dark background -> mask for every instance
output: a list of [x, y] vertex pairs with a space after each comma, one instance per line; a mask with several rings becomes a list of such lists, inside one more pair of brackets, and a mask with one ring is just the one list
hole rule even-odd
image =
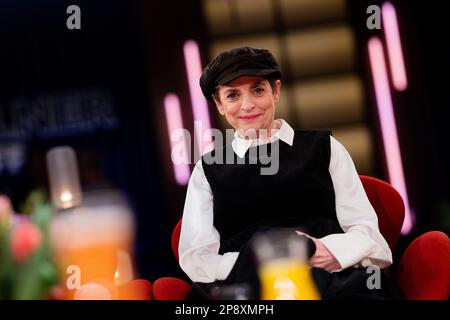
[[[210, 39], [206, 30], [199, 1], [153, 1], [99, 0], [93, 1], [7, 0], [0, 3], [0, 116], [1, 147], [12, 143], [21, 144], [26, 150], [26, 159], [20, 171], [13, 174], [5, 171], [0, 172], [0, 192], [10, 196], [17, 211], [31, 189], [48, 186], [44, 157], [50, 147], [63, 144], [74, 146], [79, 157], [83, 188], [87, 189], [102, 186], [114, 186], [125, 193], [134, 211], [137, 224], [135, 247], [135, 255], [139, 276], [152, 281], [161, 276], [184, 276], [171, 252], [170, 237], [173, 227], [181, 216], [186, 188], [175, 184], [170, 171], [170, 155], [163, 111], [163, 96], [168, 92], [176, 92], [185, 106], [190, 103], [183, 59], [182, 46], [187, 39], [195, 39], [200, 45], [203, 64], [207, 62], [206, 52]], [[406, 93], [394, 94], [397, 107], [398, 129], [411, 205], [417, 216], [417, 226], [410, 235], [401, 239], [397, 250], [402, 251], [413, 238], [426, 231], [436, 229], [448, 232], [450, 211], [450, 121], [448, 83], [450, 53], [446, 44], [446, 17], [440, 1], [405, 1], [393, 1], [397, 8], [400, 28], [407, 31], [402, 33], [405, 61], [408, 73], [409, 87]], [[26, 137], [7, 136], [5, 132], [11, 131], [11, 119], [21, 115], [12, 115], [10, 106], [17, 97], [24, 97], [33, 103], [42, 94], [85, 95], [88, 90], [108, 93], [117, 124], [109, 129], [99, 124], [92, 130], [61, 130], [50, 136], [44, 136], [36, 124]], [[383, 3], [379, 1], [350, 0], [351, 20], [358, 38], [361, 73], [365, 75], [367, 92], [372, 92], [365, 43], [371, 35], [383, 36], [382, 31], [366, 29], [366, 6]], [[66, 8], [73, 3], [81, 7], [81, 30], [68, 30], [66, 26]], [[387, 179], [387, 175], [382, 162], [383, 154], [378, 154], [377, 176]], [[184, 123], [193, 123], [189, 112]], [[377, 123], [372, 121], [373, 130], [378, 131]]]

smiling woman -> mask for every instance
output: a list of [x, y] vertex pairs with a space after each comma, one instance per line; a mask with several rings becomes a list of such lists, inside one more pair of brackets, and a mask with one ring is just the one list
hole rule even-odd
[[223, 115], [231, 126], [238, 131], [241, 136], [250, 137], [255, 134], [260, 138], [260, 134], [265, 134], [271, 136], [276, 128], [274, 121], [275, 107], [279, 100], [280, 94], [281, 81], [270, 79], [270, 81], [262, 77], [242, 76], [224, 85], [219, 85], [214, 96], [214, 100], [220, 114]]
[[[294, 256], [300, 255], [308, 266], [302, 279], [313, 278], [322, 299], [343, 298], [384, 298], [392, 296], [391, 286], [383, 279], [381, 289], [373, 290], [366, 285], [370, 274], [365, 271], [371, 264], [383, 269], [392, 263], [392, 254], [386, 241], [380, 233], [376, 214], [367, 197], [352, 160], [344, 146], [331, 136], [331, 132], [323, 130], [294, 130], [284, 119], [274, 119], [275, 110], [280, 97], [281, 71], [272, 54], [268, 50], [245, 47], [222, 52], [205, 67], [199, 83], [206, 98], [215, 104], [218, 111], [235, 130], [233, 141], [206, 154], [197, 162], [190, 178], [184, 207], [179, 245], [179, 264], [194, 283], [187, 299], [211, 299], [211, 289], [244, 284], [251, 287], [250, 295], [257, 299], [267, 297], [262, 293], [258, 262], [255, 258], [255, 238], [269, 231], [286, 231], [286, 239], [300, 239], [306, 246], [292, 252]], [[304, 292], [311, 281], [288, 282], [284, 278], [282, 288], [291, 290], [293, 285], [301, 287], [289, 292], [279, 292], [279, 298], [292, 296], [292, 292]], [[266, 154], [261, 154], [261, 149], [269, 150], [270, 158], [278, 163], [277, 170], [264, 173]], [[208, 161], [218, 153], [244, 160], [231, 163]], [[268, 246], [279, 242], [270, 240]]]

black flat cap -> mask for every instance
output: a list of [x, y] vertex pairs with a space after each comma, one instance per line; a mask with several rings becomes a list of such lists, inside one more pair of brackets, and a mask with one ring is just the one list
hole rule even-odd
[[203, 71], [200, 80], [200, 84], [203, 94], [209, 101], [213, 102], [212, 96], [217, 86], [222, 84], [226, 84], [239, 77], [244, 76], [261, 76], [267, 78], [280, 79], [282, 75], [279, 65], [271, 53], [265, 49], [257, 49], [249, 47], [239, 47], [220, 53], [217, 57], [210, 61]]

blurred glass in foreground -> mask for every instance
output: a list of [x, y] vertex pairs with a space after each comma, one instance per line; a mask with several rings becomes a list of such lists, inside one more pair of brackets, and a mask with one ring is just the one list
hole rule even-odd
[[255, 299], [253, 294], [249, 285], [245, 283], [233, 285], [223, 286], [219, 286], [212, 288], [209, 293], [211, 300], [251, 300]]
[[131, 253], [134, 236], [134, 224], [131, 211], [122, 195], [116, 190], [102, 190], [100, 191], [92, 191], [83, 195], [83, 204], [64, 211], [54, 217], [51, 229], [51, 237], [59, 267], [62, 280], [60, 286], [64, 292], [64, 299], [94, 300], [113, 299], [122, 299], [127, 293], [120, 290], [134, 279], [133, 260]]
[[307, 254], [307, 245], [304, 237], [299, 237], [295, 232], [286, 230], [278, 230], [262, 233], [255, 237], [252, 246], [256, 254], [258, 265], [258, 270], [261, 286], [261, 300], [320, 300], [320, 295], [311, 274], [311, 268], [308, 263]]
[[50, 234], [61, 279], [57, 292], [53, 295], [57, 299], [93, 300], [140, 299], [149, 299], [151, 294], [149, 282], [142, 279], [135, 280], [133, 267], [132, 246], [134, 238], [134, 222], [132, 212], [121, 192], [112, 188], [103, 188], [86, 191], [82, 194], [75, 151], [69, 147], [57, 147], [50, 150], [47, 154], [47, 165], [53, 205], [58, 211], [52, 221]]

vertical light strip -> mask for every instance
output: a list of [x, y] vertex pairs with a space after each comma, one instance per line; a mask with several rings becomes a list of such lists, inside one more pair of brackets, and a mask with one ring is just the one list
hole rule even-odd
[[[179, 99], [175, 94], [171, 93], [164, 96], [164, 105], [167, 124], [169, 140], [170, 140], [172, 161], [175, 178], [176, 182], [181, 185], [187, 185], [190, 175], [190, 171], [188, 161], [188, 151], [186, 148], [186, 142], [183, 135], [181, 135], [182, 131], [184, 129], [182, 119]], [[173, 159], [173, 153], [175, 149], [181, 153], [180, 159]], [[177, 130], [181, 134], [179, 135], [175, 135]]]
[[402, 234], [406, 234], [411, 231], [413, 222], [413, 214], [410, 208], [407, 192], [399, 145], [394, 113], [393, 106], [384, 56], [381, 40], [377, 37], [372, 37], [368, 43], [368, 48], [371, 68], [376, 98], [379, 117], [387, 164], [390, 183], [400, 192], [405, 204], [405, 219], [401, 230]]
[[202, 72], [202, 68], [199, 49], [197, 44], [194, 40], [189, 40], [184, 43], [183, 49], [184, 53], [184, 57], [187, 73], [189, 87], [194, 120], [194, 122], [200, 123], [200, 128], [194, 125], [196, 137], [198, 142], [200, 154], [202, 155], [207, 152], [213, 149], [213, 147], [211, 132], [211, 127], [209, 115], [208, 104], [202, 93], [201, 89], [199, 85], [199, 81]]
[[406, 89], [408, 84], [407, 80], [400, 36], [398, 23], [395, 8], [390, 2], [385, 2], [382, 6], [382, 11], [383, 27], [387, 45], [387, 49], [392, 76], [393, 84], [394, 88], [398, 91], [402, 91]]

